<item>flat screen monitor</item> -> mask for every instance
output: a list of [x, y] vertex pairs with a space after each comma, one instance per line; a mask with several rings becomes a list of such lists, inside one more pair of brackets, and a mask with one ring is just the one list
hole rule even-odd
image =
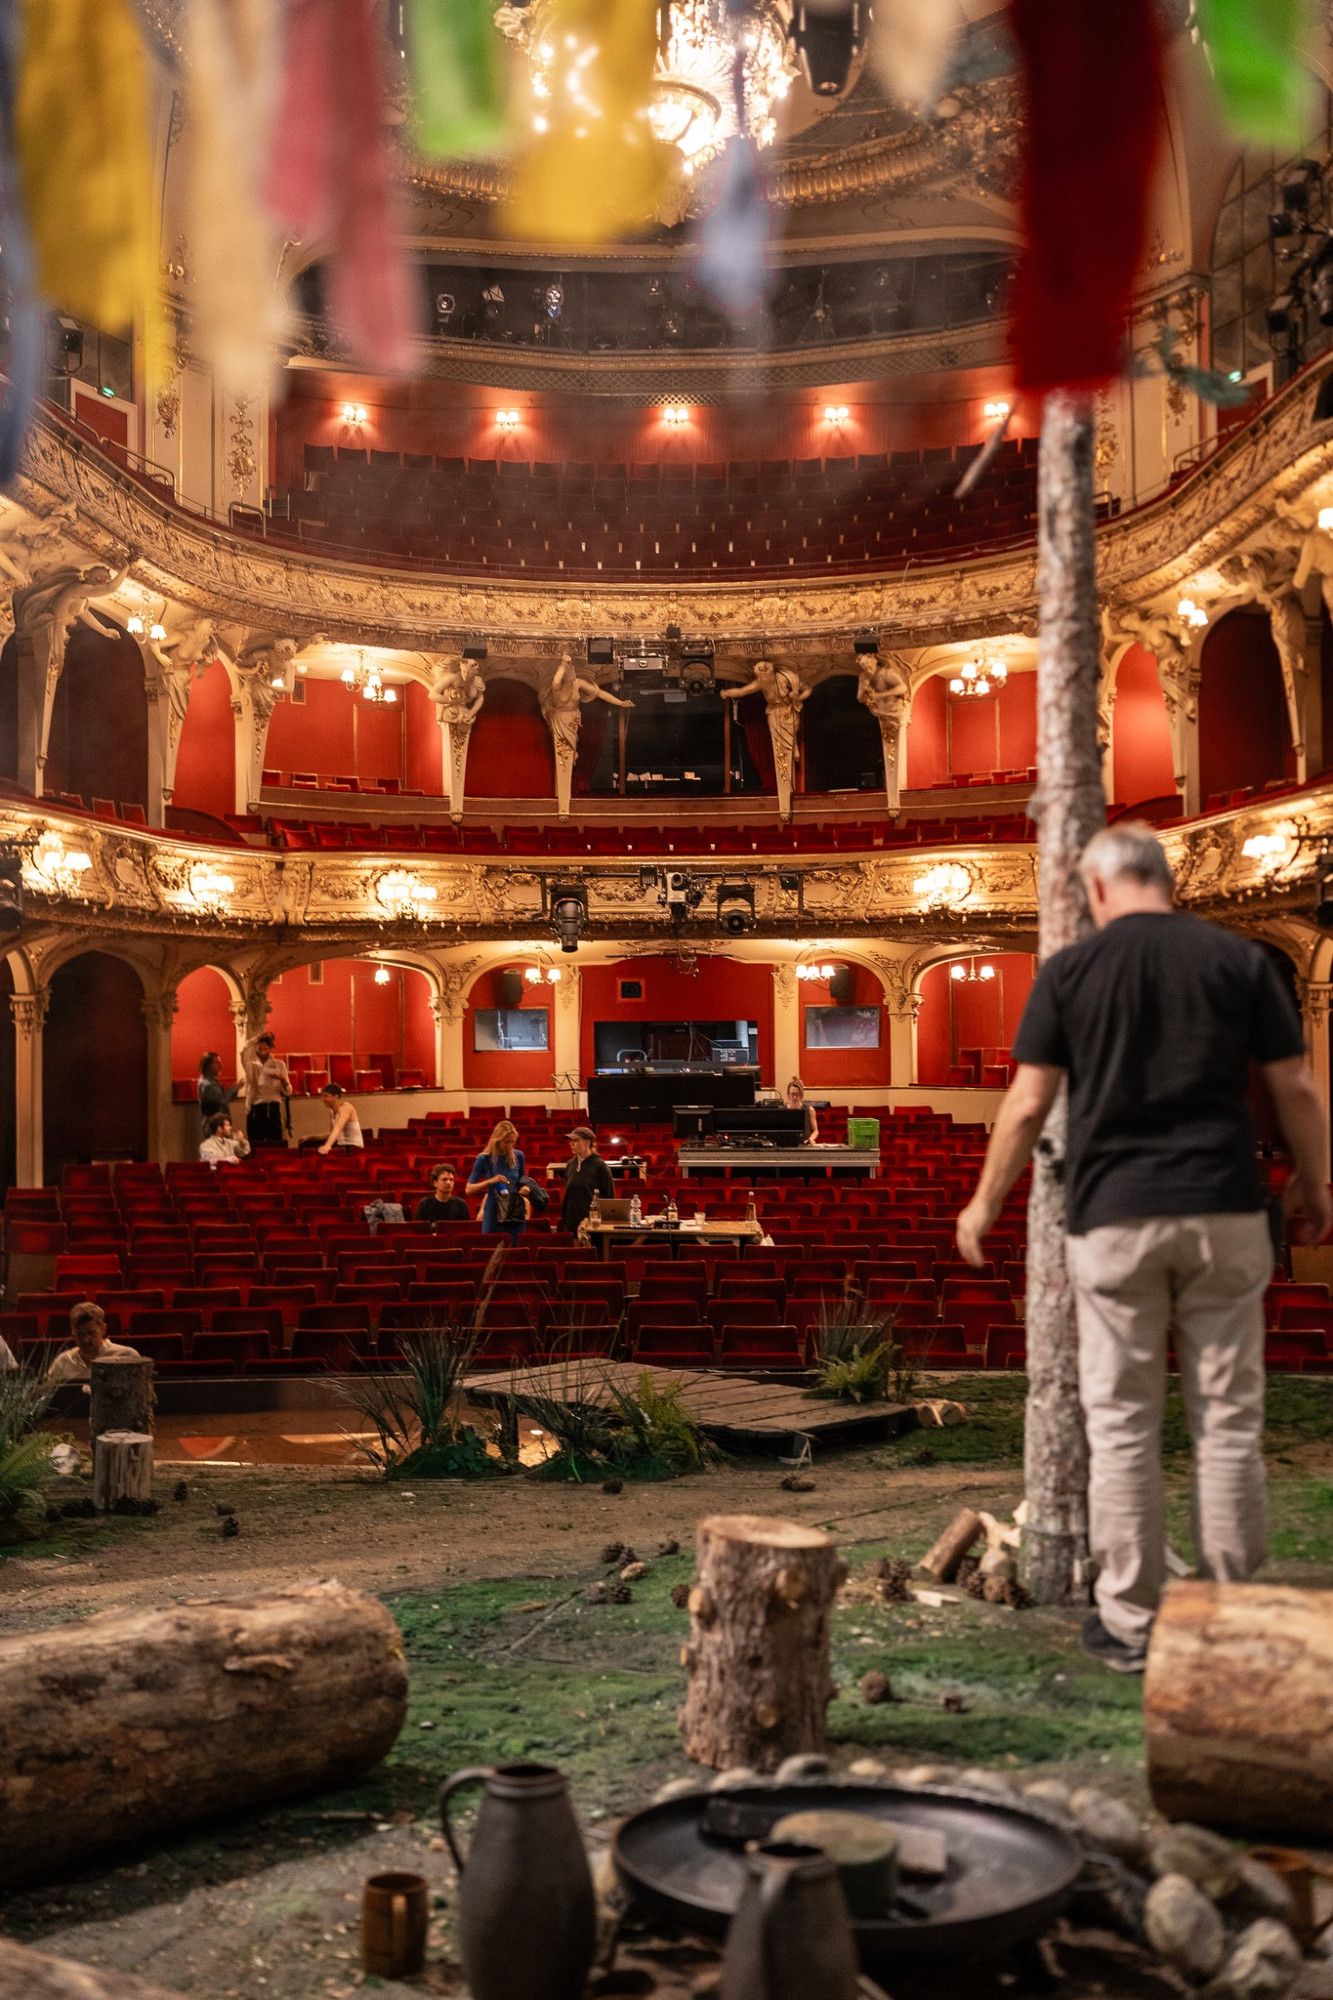
[[678, 1104], [673, 1107], [673, 1134], [676, 1139], [697, 1141], [711, 1135], [715, 1128], [716, 1110], [712, 1104]]

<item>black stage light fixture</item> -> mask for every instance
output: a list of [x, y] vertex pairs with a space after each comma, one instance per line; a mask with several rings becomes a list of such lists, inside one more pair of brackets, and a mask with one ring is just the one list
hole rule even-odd
[[863, 657], [877, 658], [879, 654], [879, 642], [876, 634], [868, 630], [861, 630], [854, 634], [853, 645], [854, 653], [858, 658]]
[[1268, 213], [1268, 230], [1270, 241], [1292, 238], [1299, 233], [1300, 225], [1296, 216], [1290, 210], [1282, 209]]
[[586, 649], [587, 663], [591, 666], [610, 666], [614, 664], [615, 648], [613, 639], [609, 637], [588, 638]]
[[562, 953], [574, 953], [588, 926], [588, 892], [582, 884], [558, 884], [550, 890], [550, 908], [556, 936]]
[[62, 314], [57, 321], [59, 341], [60, 368], [66, 375], [76, 375], [82, 367], [84, 338], [82, 329], [76, 321]]
[[453, 294], [446, 292], [441, 292], [436, 295], [435, 306], [437, 319], [443, 324], [448, 324], [453, 320], [456, 310], [456, 299]]
[[1315, 193], [1321, 184], [1320, 164], [1308, 158], [1297, 162], [1283, 175], [1280, 185], [1283, 207], [1294, 215], [1305, 216], [1308, 212]]
[[686, 694], [700, 696], [713, 692], [715, 687], [714, 660], [714, 647], [709, 641], [690, 641], [682, 644], [680, 650], [680, 666], [682, 684]]
[[833, 10], [806, 4], [802, 1], [796, 8], [790, 32], [812, 92], [822, 97], [839, 96], [847, 85], [851, 65], [860, 48], [862, 35], [862, 12], [860, 0], [854, 0]]
[[21, 930], [24, 922], [24, 907], [20, 856], [12, 852], [0, 855], [0, 936], [11, 936]]
[[756, 923], [754, 887], [749, 882], [719, 882], [717, 889], [718, 926], [727, 936], [741, 936], [753, 931]]
[[1324, 244], [1314, 262], [1311, 281], [1315, 306], [1320, 324], [1326, 327], [1333, 325], [1333, 240]]
[[488, 656], [488, 649], [487, 642], [483, 639], [473, 639], [466, 642], [462, 649], [462, 655], [464, 659], [475, 662], [481, 662], [486, 660]]

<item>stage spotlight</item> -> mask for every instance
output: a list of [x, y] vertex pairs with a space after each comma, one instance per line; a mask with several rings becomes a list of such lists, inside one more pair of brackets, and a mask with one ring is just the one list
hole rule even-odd
[[456, 310], [456, 301], [455, 296], [447, 292], [437, 294], [435, 305], [437, 318], [443, 324], [448, 324], [453, 320]]
[[728, 936], [740, 936], [753, 931], [756, 925], [754, 888], [751, 884], [739, 882], [718, 883], [717, 892], [718, 919], [721, 930]]
[[485, 661], [488, 655], [487, 643], [483, 638], [466, 641], [462, 649], [462, 655], [464, 659], [475, 662]]
[[682, 686], [688, 695], [702, 696], [713, 692], [715, 688], [714, 665], [714, 649], [710, 642], [687, 642], [681, 647], [680, 660]]
[[868, 630], [860, 630], [854, 636], [853, 642], [854, 654], [858, 657], [868, 657], [877, 658], [879, 654], [879, 642], [876, 634]]
[[862, 35], [862, 12], [860, 0], [850, 0], [850, 4], [829, 12], [806, 4], [797, 4], [791, 30], [791, 39], [798, 53], [812, 92], [820, 97], [837, 96], [845, 89], [853, 59], [859, 51]]
[[76, 320], [60, 314], [57, 321], [61, 371], [68, 375], [77, 375], [83, 364], [83, 332]]
[[585, 888], [578, 884], [563, 884], [553, 888], [550, 893], [550, 906], [556, 936], [562, 953], [574, 953], [588, 926], [588, 896]]
[[588, 638], [586, 650], [587, 662], [590, 666], [610, 666], [614, 664], [615, 655], [614, 640], [609, 637]]

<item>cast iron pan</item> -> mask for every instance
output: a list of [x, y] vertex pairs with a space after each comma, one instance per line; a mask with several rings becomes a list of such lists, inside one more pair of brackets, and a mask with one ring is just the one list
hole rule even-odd
[[829, 1809], [858, 1812], [939, 1830], [948, 1842], [949, 1866], [944, 1880], [905, 1882], [906, 1902], [885, 1918], [853, 1923], [862, 1964], [870, 1972], [933, 1959], [989, 1956], [1041, 1934], [1062, 1911], [1082, 1867], [1083, 1855], [1073, 1838], [1046, 1816], [999, 1796], [966, 1790], [857, 1783], [818, 1782], [784, 1786], [756, 1786], [714, 1795], [704, 1790], [650, 1806], [625, 1820], [615, 1838], [613, 1854], [622, 1881], [640, 1903], [686, 1931], [712, 1938], [724, 1936], [746, 1880], [744, 1849], [739, 1843], [712, 1838], [700, 1825], [710, 1799], [722, 1797], [746, 1808], [771, 1810], [772, 1822], [794, 1811]]

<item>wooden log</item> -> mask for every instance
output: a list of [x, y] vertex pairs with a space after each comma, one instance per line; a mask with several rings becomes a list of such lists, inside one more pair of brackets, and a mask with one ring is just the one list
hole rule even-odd
[[325, 1581], [252, 1596], [98, 1617], [0, 1641], [0, 1887], [49, 1879], [94, 1854], [237, 1809], [270, 1803], [351, 1780], [377, 1764], [393, 1745], [406, 1715], [407, 1683], [401, 1638], [390, 1614], [377, 1600]]
[[153, 1473], [153, 1442], [150, 1435], [133, 1431], [105, 1430], [93, 1440], [93, 1502], [101, 1511], [109, 1511], [121, 1499], [130, 1499], [139, 1502], [151, 1498]]
[[941, 1582], [947, 1582], [955, 1575], [961, 1562], [984, 1532], [984, 1524], [980, 1515], [973, 1509], [964, 1508], [957, 1513], [919, 1565], [920, 1569]]
[[87, 1966], [78, 1962], [34, 1951], [0, 1938], [0, 1994], [24, 2000], [182, 2000], [178, 1994], [124, 1972]]
[[113, 1430], [152, 1434], [155, 1403], [153, 1388], [153, 1362], [148, 1358], [111, 1356], [92, 1361], [90, 1371], [89, 1436], [93, 1443], [104, 1431]]
[[826, 1709], [834, 1691], [829, 1672], [829, 1617], [835, 1594], [848, 1573], [832, 1539], [818, 1530], [759, 1515], [706, 1517], [697, 1529], [695, 1582], [690, 1594], [691, 1636], [681, 1656], [688, 1675], [687, 1697], [679, 1715], [686, 1756], [719, 1770], [744, 1765], [766, 1772], [794, 1753], [822, 1752], [826, 1739]]
[[1190, 1581], [1168, 1588], [1153, 1629], [1143, 1690], [1148, 1773], [1154, 1802], [1167, 1817], [1227, 1828], [1327, 1840], [1333, 1814], [1333, 1591], [1265, 1584], [1226, 1584]]

